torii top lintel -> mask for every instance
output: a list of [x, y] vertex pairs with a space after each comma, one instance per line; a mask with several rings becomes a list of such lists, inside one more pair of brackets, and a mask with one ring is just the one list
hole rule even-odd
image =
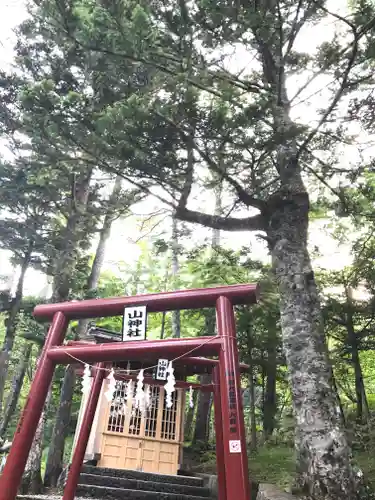
[[239, 284], [241, 285], [220, 286], [212, 288], [181, 290], [176, 291], [141, 295], [88, 300], [57, 303], [39, 305], [35, 307], [33, 314], [36, 319], [43, 321], [52, 320], [53, 316], [58, 312], [63, 313], [67, 319], [71, 320], [88, 318], [103, 317], [122, 315], [125, 307], [146, 305], [149, 312], [161, 312], [174, 310], [191, 309], [198, 309], [215, 306], [217, 300], [222, 296], [227, 297], [233, 305], [248, 304], [252, 304], [257, 302], [258, 294], [258, 284]]

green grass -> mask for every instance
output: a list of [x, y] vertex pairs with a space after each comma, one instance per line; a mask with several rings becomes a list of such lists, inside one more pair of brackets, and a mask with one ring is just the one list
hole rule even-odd
[[[249, 454], [249, 462], [250, 476], [259, 482], [271, 483], [276, 485], [283, 489], [287, 489], [291, 484], [295, 468], [294, 455], [294, 451], [292, 448], [280, 446], [266, 446], [259, 449], [257, 453], [253, 454]], [[365, 477], [375, 489], [375, 456], [367, 452], [360, 452], [356, 451], [354, 455], [354, 460], [362, 470]]]
[[271, 483], [276, 485], [283, 489], [288, 488], [291, 482], [293, 475], [295, 466], [294, 459], [294, 449], [284, 446], [270, 446], [261, 447], [256, 453], [252, 452], [249, 453], [249, 467], [250, 477], [259, 482], [264, 483]]
[[[295, 467], [293, 448], [280, 445], [270, 445], [262, 447], [256, 452], [249, 452], [249, 469], [250, 477], [258, 482], [275, 484], [282, 489], [289, 489], [293, 478]], [[375, 456], [367, 452], [360, 452], [356, 451], [354, 458], [362, 470], [366, 479], [375, 487]], [[201, 455], [202, 464], [199, 468], [201, 472], [215, 473], [216, 467], [216, 455], [212, 452]]]

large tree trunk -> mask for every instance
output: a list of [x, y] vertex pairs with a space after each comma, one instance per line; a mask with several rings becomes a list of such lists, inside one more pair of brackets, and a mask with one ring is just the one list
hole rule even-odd
[[6, 328], [4, 341], [0, 355], [0, 416], [2, 413], [2, 405], [4, 394], [4, 389], [8, 373], [9, 359], [13, 348], [17, 325], [18, 316], [21, 306], [23, 294], [23, 289], [26, 272], [30, 264], [31, 257], [34, 244], [31, 241], [22, 261], [20, 274], [15, 295], [11, 302], [9, 311], [5, 323]]
[[3, 419], [0, 426], [0, 440], [2, 440], [6, 433], [7, 429], [16, 409], [23, 383], [28, 364], [29, 362], [32, 349], [32, 344], [29, 342], [25, 343], [17, 369], [12, 381], [11, 387], [9, 393], [5, 406]]
[[269, 223], [268, 233], [273, 263], [280, 290], [280, 307], [283, 342], [290, 378], [296, 422], [296, 445], [298, 465], [296, 484], [299, 490], [310, 495], [316, 500], [357, 499], [357, 482], [351, 462], [351, 455], [342, 424], [339, 406], [332, 388], [331, 370], [325, 340], [317, 288], [307, 248], [308, 208], [308, 197], [306, 192], [285, 200], [279, 199]]
[[61, 391], [60, 400], [52, 435], [51, 443], [49, 447], [44, 480], [44, 486], [53, 487], [57, 485], [57, 482], [63, 468], [63, 460], [65, 440], [67, 436], [70, 422], [72, 400], [74, 392], [76, 377], [74, 367], [73, 365], [68, 365], [66, 369]]
[[270, 330], [268, 331], [267, 347], [266, 374], [266, 381], [264, 394], [263, 411], [263, 428], [265, 440], [269, 439], [271, 437], [275, 427], [275, 418], [277, 411], [276, 389], [277, 367], [277, 354], [275, 332]]
[[39, 494], [42, 492], [43, 484], [41, 470], [41, 465], [43, 450], [43, 439], [47, 416], [47, 411], [52, 393], [51, 386], [48, 392], [44, 409], [39, 421], [32, 445], [30, 451], [20, 487], [20, 492], [23, 494]]

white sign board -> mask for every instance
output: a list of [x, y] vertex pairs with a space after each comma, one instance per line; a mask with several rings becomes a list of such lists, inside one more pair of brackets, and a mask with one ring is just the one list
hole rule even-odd
[[123, 341], [146, 340], [147, 315], [146, 306], [136, 306], [134, 307], [126, 307], [124, 311], [123, 324]]
[[167, 380], [167, 370], [169, 362], [167, 359], [159, 359], [158, 362], [156, 374], [156, 380]]
[[239, 440], [230, 440], [229, 443], [229, 449], [230, 453], [241, 453], [241, 441]]

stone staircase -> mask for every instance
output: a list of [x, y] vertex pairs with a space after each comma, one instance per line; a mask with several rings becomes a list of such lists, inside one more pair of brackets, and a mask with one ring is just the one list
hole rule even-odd
[[[199, 477], [195, 477], [176, 475], [165, 475], [150, 473], [146, 473], [133, 470], [120, 470], [84, 465], [81, 472], [78, 486], [76, 492], [76, 499], [81, 498], [97, 500], [113, 500], [117, 499], [148, 500], [211, 500], [210, 490], [204, 486], [204, 480]], [[58, 500], [62, 497], [54, 494], [45, 494], [43, 495], [20, 495], [16, 498], [20, 500]]]
[[85, 497], [96, 498], [102, 500], [110, 499], [155, 500], [206, 500], [210, 499], [210, 490], [204, 486], [202, 478], [172, 475], [163, 475], [130, 470], [122, 470], [102, 468], [84, 465], [82, 470], [76, 494], [77, 497]]
[[[131, 470], [107, 469], [87, 465], [83, 465], [76, 492], [76, 499], [80, 498], [98, 500], [132, 499], [133, 500], [211, 500], [210, 490], [204, 486], [204, 481], [201, 477], [183, 476], [168, 476], [160, 474], [153, 474]], [[16, 499], [23, 500], [59, 500], [62, 498], [57, 494], [45, 494], [43, 495], [19, 495]]]

